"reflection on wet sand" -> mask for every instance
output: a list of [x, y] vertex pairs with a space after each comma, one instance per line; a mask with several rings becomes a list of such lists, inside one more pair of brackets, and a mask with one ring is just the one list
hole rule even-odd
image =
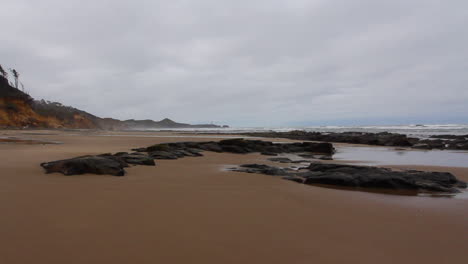
[[468, 167], [468, 152], [464, 151], [430, 150], [426, 151], [409, 149], [381, 147], [341, 146], [337, 146], [337, 151], [333, 158], [339, 161], [353, 161], [353, 163], [358, 162], [364, 165], [419, 165], [436, 166], [459, 167]]
[[56, 141], [42, 140], [28, 139], [13, 137], [0, 137], [0, 143], [20, 144], [63, 144], [60, 142]]

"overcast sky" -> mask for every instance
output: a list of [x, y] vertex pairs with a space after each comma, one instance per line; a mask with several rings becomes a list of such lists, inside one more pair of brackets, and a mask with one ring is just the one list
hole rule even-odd
[[160, 119], [167, 117], [179, 121], [194, 123], [213, 122], [241, 126], [341, 125], [428, 123], [468, 123], [468, 0], [257, 0], [173, 0], [169, 1], [119, 0], [0, 0], [0, 64], [17, 69], [24, 84], [32, 96], [73, 106], [100, 116], [124, 119]]

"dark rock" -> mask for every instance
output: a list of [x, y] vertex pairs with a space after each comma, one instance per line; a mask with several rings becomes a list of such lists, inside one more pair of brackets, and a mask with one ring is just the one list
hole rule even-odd
[[310, 154], [299, 154], [300, 157], [307, 158], [315, 159], [316, 157], [316, 155]]
[[244, 164], [246, 165], [242, 165], [238, 168], [234, 168], [230, 170], [251, 173], [257, 173], [269, 175], [274, 176], [285, 176], [289, 175], [290, 171], [291, 170], [273, 167], [267, 165], [255, 164]]
[[325, 184], [341, 186], [355, 187], [359, 187], [358, 181], [350, 175], [340, 172], [334, 172], [336, 173], [331, 173], [327, 175], [315, 175], [313, 178], [312, 176], [306, 177], [304, 183], [307, 184]]
[[304, 183], [304, 179], [300, 177], [290, 176], [285, 176], [281, 178], [283, 179], [296, 182], [299, 183]]
[[85, 156], [69, 159], [43, 163], [41, 165], [46, 171], [48, 173], [58, 172], [67, 175], [76, 175], [88, 173], [97, 174], [107, 174], [117, 176], [122, 176], [125, 174], [124, 167], [128, 166], [125, 161], [115, 156], [103, 155], [98, 156]]
[[154, 152], [150, 152], [149, 155], [150, 156], [155, 159], [178, 159], [179, 157], [179, 156], [173, 153], [165, 151], [152, 151]]
[[172, 153], [174, 155], [178, 158], [186, 157], [188, 156], [192, 156], [192, 154], [191, 153], [184, 150], [171, 150], [170, 153]]
[[305, 177], [305, 184], [329, 184], [343, 186], [348, 186], [368, 188], [406, 189], [411, 189], [421, 191], [457, 192], [456, 187], [465, 185], [450, 173], [442, 172], [426, 172], [413, 170], [407, 171], [394, 171], [390, 169], [374, 167], [333, 164], [315, 164], [310, 165], [308, 169], [313, 172], [318, 172], [321, 174], [314, 174]]
[[456, 143], [454, 147], [454, 149], [459, 150], [468, 150], [468, 141], [466, 142], [460, 143]]
[[412, 146], [414, 141], [419, 139], [409, 138], [405, 135], [384, 132], [380, 133], [349, 132], [335, 133], [305, 132], [307, 131], [291, 131], [289, 132], [261, 132], [245, 133], [244, 135], [259, 137], [284, 138], [299, 140], [315, 141], [338, 142], [357, 144], [382, 145], [383, 146]]
[[138, 148], [137, 151], [141, 151], [143, 149], [155, 158], [166, 159], [172, 159], [190, 156], [203, 156], [200, 152], [204, 151], [223, 152], [243, 154], [258, 152], [267, 155], [276, 155], [280, 153], [296, 153], [301, 152], [326, 154], [327, 155], [332, 155], [334, 151], [333, 145], [329, 143], [298, 142], [296, 143], [276, 143], [259, 140], [248, 140], [240, 138], [236, 138], [234, 139], [228, 139], [217, 142], [183, 142], [156, 144], [146, 148]]
[[203, 150], [215, 152], [223, 152], [223, 150], [219, 144], [215, 142], [207, 142], [209, 143], [201, 144], [200, 143], [199, 148]]
[[279, 154], [272, 152], [264, 151], [260, 153], [262, 154], [260, 155], [272, 156], [276, 156]]
[[442, 140], [438, 139], [434, 140], [420, 140], [418, 144], [416, 144], [412, 146], [415, 147], [415, 145], [421, 144], [422, 145], [426, 144], [427, 145], [429, 149], [442, 149], [446, 148], [446, 142]]
[[165, 151], [170, 151], [171, 148], [166, 144], [157, 144], [146, 148], [146, 150], [144, 151], [148, 152]]
[[429, 144], [421, 143], [420, 144], [416, 144], [412, 146], [413, 148], [420, 149], [431, 149], [431, 146]]
[[277, 145], [266, 146], [263, 150], [263, 152], [270, 153], [274, 153], [279, 154], [277, 153], [282, 153], [283, 151], [281, 147], [281, 144], [275, 144]]
[[331, 155], [334, 154], [335, 149], [334, 148], [332, 144], [328, 143], [321, 143], [307, 142], [303, 142], [302, 144], [303, 150], [304, 152], [319, 153], [323, 153]]
[[434, 135], [430, 136], [430, 138], [445, 139], [460, 139], [464, 140], [468, 139], [468, 134], [466, 135]]
[[285, 163], [289, 163], [294, 162], [290, 159], [285, 157], [277, 157], [275, 158], [269, 158], [268, 160], [275, 162]]
[[222, 151], [225, 152], [235, 153], [242, 154], [248, 153], [251, 152], [247, 149], [240, 146], [234, 145], [221, 145]]
[[273, 158], [267, 159], [274, 162], [285, 163], [310, 163], [310, 161], [308, 160], [292, 160], [288, 158], [284, 157], [276, 157], [278, 158]]
[[[279, 153], [314, 152], [323, 152], [324, 155], [333, 150], [333, 146], [329, 143], [314, 143], [306, 142], [300, 143], [278, 144], [270, 142], [258, 140], [247, 140], [241, 139], [234, 139], [222, 140], [219, 142], [181, 142], [157, 144], [146, 148], [136, 148], [133, 153], [123, 152], [119, 152], [114, 155], [107, 153], [95, 156], [85, 156], [67, 160], [46, 163], [40, 164], [45, 168], [47, 172], [61, 172], [67, 175], [89, 173], [101, 174], [124, 175], [123, 168], [128, 166], [128, 164], [139, 165], [155, 165], [154, 159], [167, 159], [171, 160], [186, 157], [193, 157], [204, 156], [200, 153], [204, 151], [239, 153], [250, 153], [259, 152], [275, 154]], [[273, 168], [263, 172], [272, 175], [288, 172], [285, 170]], [[307, 161], [289, 161], [292, 163], [299, 163]]]
[[243, 165], [233, 170], [238, 171], [252, 173], [258, 173], [279, 176], [284, 176], [285, 179], [312, 185], [319, 184], [367, 189], [369, 188], [373, 189], [378, 188], [392, 190], [412, 190], [416, 192], [435, 192], [454, 193], [459, 192], [459, 188], [466, 188], [467, 184], [459, 180], [450, 173], [444, 172], [428, 172], [412, 170], [402, 171], [395, 171], [390, 169], [374, 167], [349, 165], [335, 164], [312, 163], [309, 167], [296, 171], [286, 168], [278, 168], [266, 165], [256, 164]]
[[249, 145], [248, 141], [242, 138], [237, 138], [233, 139], [228, 139], [219, 141], [218, 144], [223, 146], [224, 145], [229, 145], [244, 146], [244, 147]]
[[140, 165], [155, 166], [155, 163], [153, 158], [147, 155], [140, 153], [135, 153], [129, 154], [125, 152], [120, 152], [113, 155], [119, 157], [125, 161], [126, 163], [136, 165]]
[[192, 155], [192, 156], [197, 157], [203, 156], [203, 154], [201, 153], [203, 150], [195, 148], [188, 148], [184, 150], [186, 151]]
[[[377, 133], [353, 132], [329, 133], [298, 131], [291, 131], [289, 132], [258, 132], [244, 133], [244, 135], [258, 137], [285, 138], [297, 140], [336, 142], [358, 144], [403, 147], [414, 147], [422, 149], [447, 149], [464, 150], [468, 149], [468, 135], [435, 135], [430, 137], [430, 139], [421, 139], [409, 137], [405, 135], [385, 132]], [[421, 145], [419, 144], [428, 144], [426, 145]]]
[[141, 152], [146, 152], [146, 148], [136, 148], [132, 149], [132, 151]]
[[312, 161], [308, 160], [294, 160], [290, 163], [309, 163]]

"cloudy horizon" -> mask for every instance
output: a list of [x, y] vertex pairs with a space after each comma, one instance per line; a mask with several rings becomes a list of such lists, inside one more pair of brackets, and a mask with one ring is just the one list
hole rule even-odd
[[148, 119], [159, 120], [167, 117], [179, 122], [228, 124], [235, 126], [368, 125], [426, 123], [468, 123], [468, 51], [468, 33], [468, 2], [455, 0], [447, 1], [432, 0], [394, 1], [361, 0], [345, 1], [331, 0], [251, 1], [198, 0], [167, 1], [121, 0], [91, 1], [25, 0], [1, 1], [0, 22], [3, 26], [0, 45], [0, 65], [17, 69], [26, 88], [34, 98], [60, 102], [100, 116], [122, 119]]

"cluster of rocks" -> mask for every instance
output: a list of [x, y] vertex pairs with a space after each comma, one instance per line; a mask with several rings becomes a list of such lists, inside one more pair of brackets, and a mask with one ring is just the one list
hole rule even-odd
[[259, 137], [276, 138], [285, 138], [297, 140], [319, 141], [358, 144], [403, 147], [411, 147], [421, 149], [439, 149], [462, 150], [468, 150], [468, 135], [456, 136], [458, 135], [431, 136], [430, 139], [422, 139], [410, 137], [400, 134], [385, 132], [377, 133], [355, 132], [345, 132], [337, 133], [331, 132], [329, 133], [315, 132], [298, 131], [282, 132], [258, 132], [244, 133], [243, 135]]
[[205, 142], [188, 142], [166, 143], [154, 145], [146, 148], [133, 149], [136, 151], [149, 153], [150, 156], [172, 156], [176, 157], [179, 155], [196, 155], [203, 151], [238, 153], [242, 154], [258, 152], [267, 155], [276, 155], [280, 153], [314, 153], [332, 155], [335, 151], [332, 144], [328, 143], [301, 142], [293, 143], [276, 143], [259, 140], [247, 140], [241, 138], [237, 139], [228, 139], [217, 142], [213, 141]]
[[[202, 151], [237, 153], [242, 154], [258, 152], [267, 155], [277, 155], [281, 153], [293, 153], [299, 156], [310, 158], [330, 159], [334, 152], [333, 144], [327, 143], [302, 142], [298, 143], [276, 143], [258, 140], [228, 139], [217, 142], [213, 141], [205, 142], [183, 142], [158, 144], [143, 148], [134, 149], [132, 153], [122, 152], [111, 154], [91, 155], [49, 162], [40, 164], [48, 173], [58, 172], [67, 175], [76, 175], [88, 173], [95, 174], [106, 174], [118, 176], [125, 175], [125, 168], [131, 165], [140, 165], [155, 166], [155, 159], [176, 159], [186, 157], [196, 157], [203, 156]], [[309, 166], [297, 169], [276, 167], [258, 164], [249, 164], [231, 169], [235, 171], [280, 176], [285, 179], [305, 184], [322, 184], [358, 188], [383, 188], [397, 190], [413, 190], [419, 192], [425, 191], [455, 193], [460, 188], [466, 188], [466, 183], [459, 181], [451, 173], [435, 172], [425, 172], [412, 170], [404, 171], [396, 171], [383, 168], [333, 164], [311, 163]], [[286, 157], [272, 157], [270, 161], [285, 163], [300, 163], [311, 162], [308, 160], [292, 160]]]
[[334, 152], [333, 144], [327, 143], [314, 143], [310, 142], [292, 143], [276, 143], [258, 140], [232, 139], [228, 139], [217, 142], [213, 141], [205, 142], [183, 142], [158, 144], [143, 148], [134, 149], [134, 153], [121, 152], [114, 154], [110, 153], [92, 156], [85, 156], [69, 159], [42, 163], [41, 166], [45, 169], [47, 173], [59, 172], [65, 175], [75, 175], [88, 173], [97, 174], [106, 174], [118, 176], [124, 176], [125, 172], [124, 168], [130, 165], [155, 165], [154, 159], [176, 159], [186, 157], [196, 157], [203, 156], [202, 151], [237, 153], [242, 154], [259, 152], [265, 155], [276, 155], [280, 153], [300, 153], [304, 155], [308, 155], [319, 154], [323, 156], [331, 156]]
[[438, 149], [461, 150], [468, 150], [468, 135], [434, 135], [427, 139], [419, 140], [418, 143], [412, 146], [413, 148], [432, 149]]
[[428, 192], [459, 193], [461, 188], [466, 188], [467, 184], [459, 180], [451, 173], [443, 172], [426, 172], [413, 170], [397, 171], [385, 168], [336, 164], [311, 163], [309, 166], [296, 170], [288, 168], [281, 168], [260, 164], [245, 164], [230, 170], [251, 173], [257, 173], [275, 176], [280, 176], [284, 179], [310, 185], [327, 185], [331, 186], [356, 188], [362, 190], [380, 188], [378, 189], [399, 190], [411, 190], [415, 192]]
[[125, 172], [124, 168], [129, 166], [129, 164], [136, 165], [147, 165], [154, 166], [155, 164], [154, 159], [146, 155], [139, 153], [131, 153], [122, 152], [111, 155], [113, 154], [90, 155], [77, 157], [75, 158], [42, 163], [41, 166], [45, 169], [47, 173], [52, 173], [57, 172], [66, 175], [78, 175], [87, 173], [96, 174], [105, 174], [117, 176], [124, 176]]
[[444, 139], [461, 140], [467, 140], [468, 138], [468, 134], [466, 135], [433, 135], [429, 137], [431, 138]]

